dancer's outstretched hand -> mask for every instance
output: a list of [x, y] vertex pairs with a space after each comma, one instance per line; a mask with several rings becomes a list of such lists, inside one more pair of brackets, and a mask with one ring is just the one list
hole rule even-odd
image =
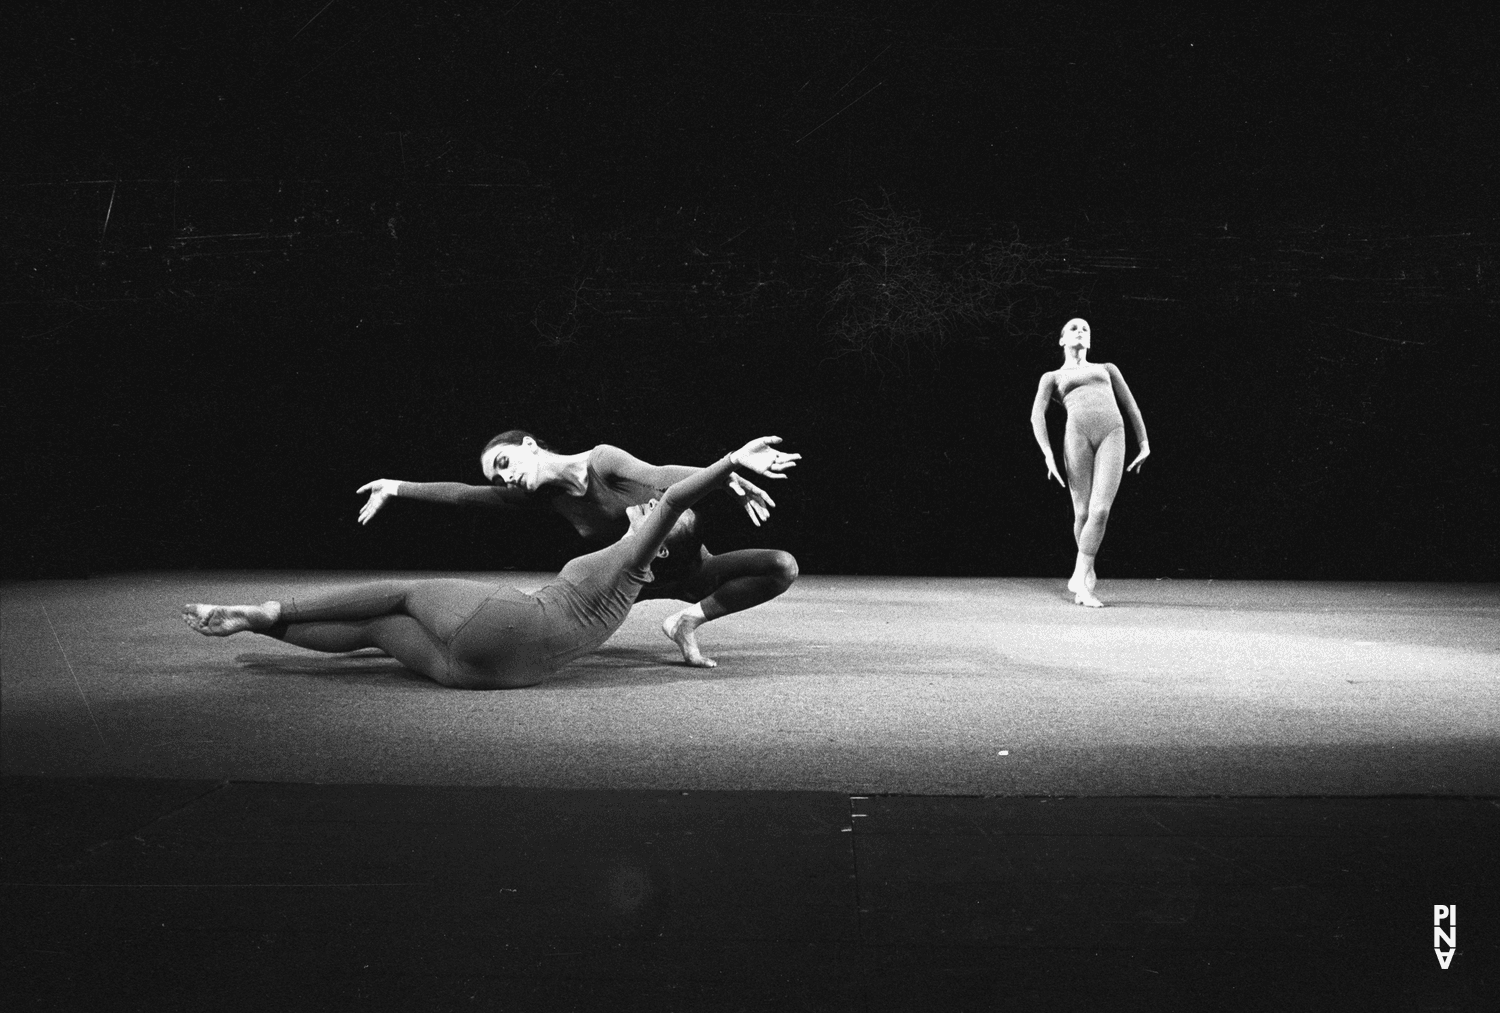
[[752, 483], [735, 473], [731, 473], [727, 485], [728, 491], [739, 499], [754, 525], [759, 526], [762, 521], [769, 518], [769, 510], [776, 505], [769, 495]]
[[1046, 458], [1047, 469], [1050, 478], [1056, 479], [1060, 486], [1066, 487], [1066, 483], [1058, 471], [1055, 464], [1055, 460], [1050, 456]]
[[768, 478], [783, 479], [787, 477], [783, 472], [793, 467], [801, 455], [782, 452], [774, 449], [774, 445], [781, 442], [781, 438], [776, 436], [768, 436], [751, 441], [731, 455], [732, 463], [754, 471]]
[[362, 507], [358, 516], [359, 523], [363, 525], [367, 524], [381, 508], [388, 499], [396, 495], [399, 484], [399, 480], [380, 479], [366, 484], [356, 491], [359, 495], [369, 491], [370, 497]]
[[1134, 470], [1138, 475], [1140, 472], [1140, 467], [1142, 463], [1150, 454], [1149, 443], [1145, 443], [1140, 446], [1138, 455], [1127, 468], [1127, 470]]

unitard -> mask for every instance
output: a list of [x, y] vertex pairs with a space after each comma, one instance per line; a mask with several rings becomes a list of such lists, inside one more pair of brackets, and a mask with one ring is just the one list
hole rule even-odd
[[624, 621], [642, 588], [652, 581], [651, 564], [682, 511], [722, 483], [733, 469], [728, 456], [705, 469], [696, 469], [664, 491], [655, 510], [631, 532], [605, 548], [571, 560], [554, 579], [534, 593], [470, 580], [447, 579], [373, 582], [283, 599], [280, 623], [261, 632], [296, 645], [319, 651], [342, 652], [377, 646], [408, 667], [445, 685], [468, 688], [506, 688], [533, 685], [603, 644]]

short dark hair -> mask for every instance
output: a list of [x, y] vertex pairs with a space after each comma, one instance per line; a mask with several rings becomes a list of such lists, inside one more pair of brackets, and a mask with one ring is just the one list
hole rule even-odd
[[511, 429], [500, 433], [489, 440], [482, 450], [481, 454], [498, 445], [520, 446], [525, 438], [530, 438], [542, 449], [554, 453], [553, 448], [529, 432], [519, 429]]

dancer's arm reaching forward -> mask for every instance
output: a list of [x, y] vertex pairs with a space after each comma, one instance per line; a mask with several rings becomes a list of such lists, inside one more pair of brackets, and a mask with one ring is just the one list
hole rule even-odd
[[364, 485], [357, 490], [357, 494], [370, 493], [370, 497], [361, 509], [358, 518], [360, 524], [367, 524], [391, 497], [399, 496], [411, 499], [457, 506], [518, 507], [527, 502], [527, 494], [522, 490], [492, 485], [478, 486], [452, 482], [417, 483], [399, 480], [379, 479]]
[[1056, 379], [1051, 371], [1042, 376], [1033, 406], [1031, 420], [1034, 436], [1043, 454], [1049, 476], [1066, 488], [1066, 483], [1057, 470], [1054, 455], [1046, 425], [1046, 411], [1049, 403], [1056, 390]]
[[[435, 482], [419, 483], [397, 480], [381, 479], [366, 484], [356, 491], [360, 494], [369, 493], [369, 498], [361, 508], [358, 517], [359, 523], [368, 524], [391, 497], [398, 497], [453, 506], [505, 508], [523, 506], [531, 495], [523, 489], [502, 485], [471, 485], [453, 482]], [[675, 465], [657, 466], [651, 465], [616, 447], [603, 445], [597, 463], [602, 478], [607, 482], [617, 478], [664, 490], [677, 481], [695, 474], [700, 469]], [[759, 526], [775, 505], [771, 497], [758, 487], [741, 476], [731, 473], [724, 488], [739, 500], [754, 525]]]
[[1139, 454], [1126, 469], [1139, 472], [1141, 463], [1150, 455], [1149, 442], [1142, 414], [1134, 398], [1119, 369], [1112, 363], [1105, 363], [1104, 367], [1109, 374], [1116, 399], [1130, 423], [1139, 444]]
[[773, 479], [786, 479], [785, 471], [795, 466], [801, 455], [776, 450], [775, 445], [781, 442], [781, 437], [769, 436], [751, 441], [736, 451], [703, 469], [692, 469], [693, 473], [672, 484], [636, 529], [636, 541], [633, 551], [635, 565], [642, 567], [649, 565], [663, 545], [677, 520], [686, 509], [728, 480], [735, 467], [743, 467]]

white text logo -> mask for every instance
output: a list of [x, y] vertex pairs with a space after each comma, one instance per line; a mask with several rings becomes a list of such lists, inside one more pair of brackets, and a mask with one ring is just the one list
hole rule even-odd
[[1456, 905], [1434, 905], [1434, 950], [1441, 968], [1447, 970], [1456, 951]]

